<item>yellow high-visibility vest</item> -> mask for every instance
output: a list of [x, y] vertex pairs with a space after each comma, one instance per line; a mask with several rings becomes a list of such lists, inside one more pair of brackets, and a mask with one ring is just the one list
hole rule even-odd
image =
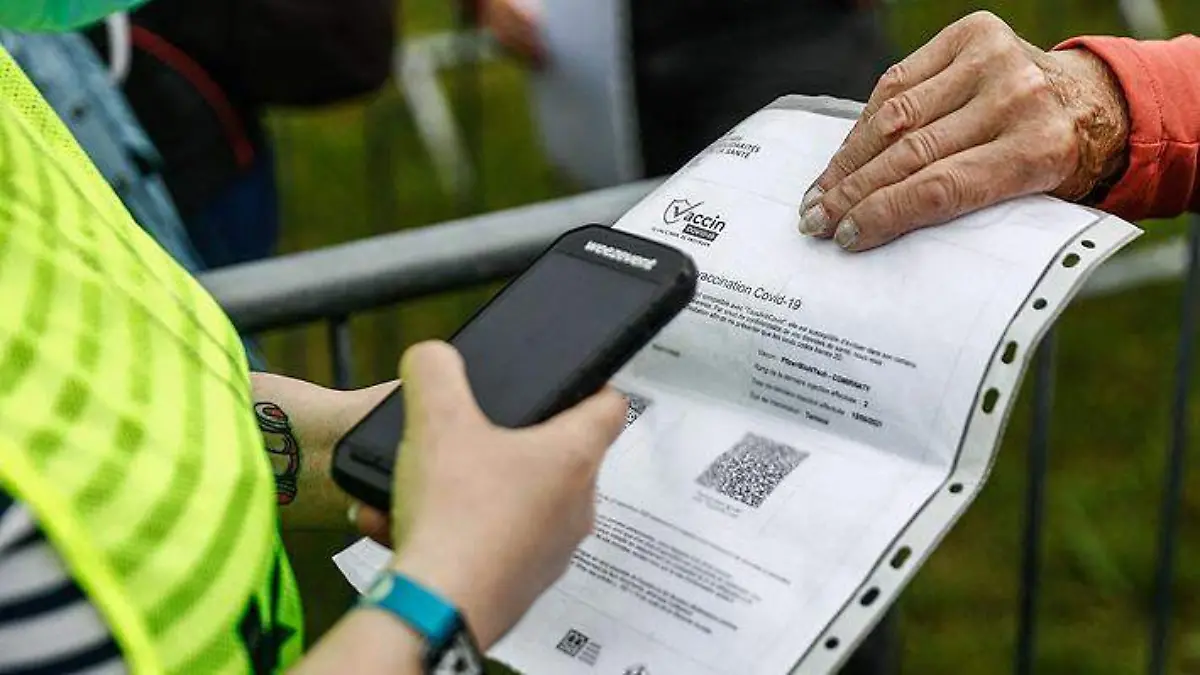
[[246, 359], [236, 332], [214, 301], [140, 229], [59, 120], [6, 52], [0, 51], [0, 485], [34, 512], [41, 526], [109, 626], [132, 673], [266, 673], [279, 671], [300, 654], [302, 618], [293, 576], [279, 542], [272, 474], [254, 418]]

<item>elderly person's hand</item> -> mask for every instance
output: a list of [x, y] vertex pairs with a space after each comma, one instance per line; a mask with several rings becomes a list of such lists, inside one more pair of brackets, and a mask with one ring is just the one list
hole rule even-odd
[[1121, 169], [1130, 124], [1120, 88], [1105, 63], [1085, 49], [1045, 52], [1018, 37], [1002, 20], [983, 11], [959, 20], [883, 75], [854, 129], [804, 198], [799, 227], [803, 234], [834, 238], [845, 250], [860, 251], [876, 247], [904, 234], [1015, 196], [1047, 192], [1066, 199], [1079, 200]]

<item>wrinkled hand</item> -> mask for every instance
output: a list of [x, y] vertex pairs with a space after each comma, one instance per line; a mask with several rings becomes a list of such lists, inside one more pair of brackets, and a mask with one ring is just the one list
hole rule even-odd
[[860, 251], [876, 247], [904, 234], [1016, 196], [1046, 192], [1072, 201], [1086, 196], [1102, 180], [1119, 172], [1127, 141], [1129, 123], [1122, 92], [1104, 62], [1086, 50], [1045, 52], [1024, 41], [996, 16], [981, 11], [960, 20], [884, 74], [874, 90], [859, 121], [805, 197], [801, 210], [800, 232], [834, 239], [847, 250]]
[[493, 643], [519, 619], [536, 597], [565, 571], [573, 551], [593, 527], [596, 477], [605, 451], [623, 429], [627, 405], [623, 398], [609, 388], [543, 424], [517, 431], [495, 427], [476, 406], [459, 354], [445, 343], [428, 343], [410, 348], [402, 363], [406, 412], [405, 436], [396, 469], [395, 493], [406, 496], [393, 504], [393, 538], [400, 546], [393, 567], [443, 593], [463, 611], [482, 648]]
[[481, 0], [482, 24], [487, 27], [504, 47], [535, 65], [539, 65], [543, 62], [545, 54], [541, 39], [539, 23], [532, 0]]

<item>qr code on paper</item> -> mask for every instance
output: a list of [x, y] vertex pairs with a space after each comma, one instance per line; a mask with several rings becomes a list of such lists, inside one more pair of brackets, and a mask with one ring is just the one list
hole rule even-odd
[[779, 485], [809, 454], [786, 445], [748, 432], [736, 445], [719, 456], [697, 479], [697, 483], [754, 508], [759, 507]]
[[628, 401], [625, 428], [631, 426], [646, 410], [651, 404], [650, 400], [637, 394], [626, 392], [622, 392]]
[[557, 649], [571, 657], [577, 656], [582, 649], [588, 644], [589, 638], [582, 633], [570, 628], [557, 645]]

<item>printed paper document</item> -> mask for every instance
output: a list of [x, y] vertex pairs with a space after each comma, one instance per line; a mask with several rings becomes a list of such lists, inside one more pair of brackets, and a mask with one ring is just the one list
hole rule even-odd
[[[797, 234], [797, 206], [852, 125], [852, 121], [805, 111], [784, 101], [757, 113], [714, 144], [623, 217], [614, 227], [673, 244], [692, 255], [702, 273], [695, 301], [620, 373], [614, 384], [632, 399], [627, 428], [611, 450], [600, 477], [596, 532], [579, 548], [571, 568], [491, 654], [529, 674], [776, 675], [789, 672], [814, 646], [831, 620], [848, 605], [890, 546], [947, 480], [957, 460], [970, 414], [979, 406], [981, 382], [1014, 316], [1029, 302], [1031, 290], [1070, 242], [1105, 215], [1041, 197], [1012, 201], [942, 226], [920, 231], [869, 253], [847, 254], [832, 243]], [[1125, 224], [1128, 242], [1138, 230]]]

